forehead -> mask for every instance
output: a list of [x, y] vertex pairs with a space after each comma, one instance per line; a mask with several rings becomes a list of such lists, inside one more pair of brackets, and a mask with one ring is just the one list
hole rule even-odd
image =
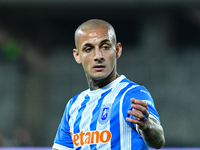
[[107, 38], [108, 40], [112, 41], [114, 37], [114, 33], [111, 29], [107, 28], [99, 28], [95, 29], [90, 29], [84, 30], [80, 29], [78, 32], [77, 36], [77, 40], [78, 44], [83, 43], [86, 41], [91, 42], [97, 41], [103, 39]]
[[109, 36], [109, 32], [111, 34], [108, 28], [99, 28], [95, 29], [90, 29], [84, 30], [80, 29], [78, 33], [78, 38], [80, 39], [87, 38], [91, 38], [103, 36]]

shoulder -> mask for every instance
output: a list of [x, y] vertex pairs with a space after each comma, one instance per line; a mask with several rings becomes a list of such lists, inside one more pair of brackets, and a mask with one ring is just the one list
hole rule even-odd
[[147, 100], [152, 99], [152, 97], [150, 93], [146, 87], [142, 85], [136, 83], [126, 78], [125, 77], [122, 81], [121, 79], [121, 83], [125, 82], [128, 83], [128, 87], [125, 92], [125, 97], [123, 98], [128, 99], [133, 98], [143, 100]]
[[67, 103], [65, 110], [68, 114], [69, 112], [70, 111], [72, 107], [79, 107], [80, 103], [81, 104], [80, 100], [81, 102], [84, 98], [82, 97], [85, 97], [87, 95], [88, 91], [89, 90], [84, 90], [86, 91], [83, 91], [71, 98]]
[[127, 98], [131, 98], [129, 97], [134, 98], [140, 100], [151, 100], [152, 98], [151, 94], [150, 93], [146, 88], [146, 87], [139, 85], [135, 86], [137, 85], [133, 85], [132, 88], [130, 88], [129, 92], [128, 90], [125, 96]]
[[127, 78], [123, 78], [120, 82], [121, 83], [128, 83], [129, 87], [129, 91], [132, 92], [136, 93], [135, 92], [141, 93], [139, 92], [149, 94], [149, 92], [145, 86], [138, 84], [132, 81]]
[[77, 94], [68, 101], [68, 103], [72, 105], [72, 104], [76, 102], [79, 98], [84, 96], [84, 97], [88, 94], [88, 90], [85, 90]]

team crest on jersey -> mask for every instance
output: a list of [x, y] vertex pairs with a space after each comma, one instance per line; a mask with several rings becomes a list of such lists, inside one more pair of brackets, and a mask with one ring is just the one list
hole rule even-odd
[[101, 124], [103, 124], [107, 123], [110, 118], [111, 108], [111, 104], [102, 104], [99, 114], [98, 118], [98, 122]]

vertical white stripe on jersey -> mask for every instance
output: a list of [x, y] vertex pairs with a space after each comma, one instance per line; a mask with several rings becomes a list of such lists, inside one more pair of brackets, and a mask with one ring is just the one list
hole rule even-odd
[[125, 94], [130, 90], [138, 86], [139, 85], [134, 85], [132, 86], [128, 89], [126, 91], [121, 98], [119, 110], [120, 114], [119, 113], [120, 121], [120, 139], [121, 147], [126, 148], [125, 150], [131, 150], [131, 144], [132, 128], [130, 128], [130, 126], [125, 122], [125, 118], [123, 117], [122, 106]]
[[[85, 133], [89, 131], [90, 131], [90, 125], [92, 117], [92, 113], [98, 103], [98, 97], [92, 98], [91, 96], [90, 99], [86, 106], [86, 107], [82, 114], [82, 117], [79, 128], [80, 128], [80, 131], [83, 131]], [[83, 150], [90, 150], [90, 146], [91, 145], [87, 144], [85, 145], [80, 149]], [[85, 142], [85, 139], [84, 140]]]
[[[110, 92], [104, 99], [102, 105], [105, 104], [113, 104], [114, 101], [117, 96], [121, 90], [122, 89], [128, 85], [130, 83], [121, 83], [116, 86], [118, 87], [114, 87]], [[110, 118], [109, 121], [105, 124], [103, 125], [98, 122], [97, 123], [97, 130], [102, 131], [100, 130], [104, 130], [106, 129], [110, 131]], [[104, 149], [106, 150], [111, 148], [111, 141], [107, 142], [109, 143], [98, 143], [97, 145], [97, 149], [99, 148]], [[112, 117], [112, 114], [111, 115]]]
[[71, 116], [69, 121], [70, 131], [71, 132], [73, 133], [74, 128], [73, 130], [73, 124], [75, 121], [78, 114], [78, 110], [80, 109], [81, 105], [78, 104], [80, 104], [84, 101], [85, 97], [85, 94], [80, 94], [77, 98], [77, 99], [72, 106], [69, 112], [70, 117]]

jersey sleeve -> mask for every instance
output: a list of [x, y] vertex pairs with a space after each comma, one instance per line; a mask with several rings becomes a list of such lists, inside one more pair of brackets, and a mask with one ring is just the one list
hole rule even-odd
[[73, 143], [70, 132], [69, 122], [68, 119], [69, 121], [68, 112], [69, 101], [68, 103], [63, 114], [61, 121], [59, 126], [55, 137], [54, 142], [53, 148], [61, 150], [68, 150], [73, 149]]
[[148, 90], [143, 86], [138, 86], [128, 91], [125, 95], [123, 101], [122, 112], [123, 110], [123, 116], [126, 122], [129, 126], [136, 128], [136, 125], [127, 121], [126, 121], [126, 117], [129, 117], [134, 119], [134, 116], [128, 114], [128, 111], [133, 109], [131, 107], [132, 102], [131, 104], [131, 98], [135, 98], [137, 100], [141, 100], [147, 102], [148, 108], [149, 116], [154, 118], [160, 123], [159, 115], [157, 111], [152, 97]]

